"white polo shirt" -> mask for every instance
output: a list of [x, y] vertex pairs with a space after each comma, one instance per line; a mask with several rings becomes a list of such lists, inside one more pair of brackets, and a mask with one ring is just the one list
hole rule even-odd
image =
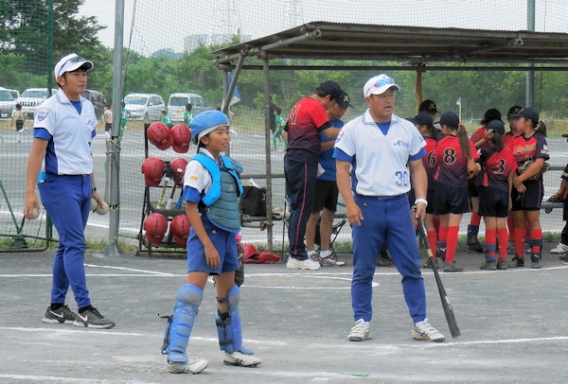
[[367, 196], [395, 196], [408, 192], [411, 186], [410, 179], [410, 174], [407, 164], [411, 156], [418, 155], [426, 143], [414, 125], [408, 121], [392, 114], [390, 126], [386, 136], [373, 120], [368, 109], [363, 115], [352, 120], [343, 127], [336, 141], [334, 153], [334, 158], [352, 163], [355, 177], [352, 184], [352, 188], [356, 193]]
[[83, 175], [93, 173], [93, 161], [91, 147], [92, 140], [96, 135], [96, 128], [97, 120], [93, 103], [80, 96], [81, 108], [80, 114], [60, 88], [57, 93], [42, 103], [34, 115], [34, 137], [49, 140], [45, 158], [45, 172], [63, 175]]

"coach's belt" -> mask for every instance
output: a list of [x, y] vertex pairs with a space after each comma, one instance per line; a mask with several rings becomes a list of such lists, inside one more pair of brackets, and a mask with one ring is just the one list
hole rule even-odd
[[406, 195], [404, 192], [403, 194], [395, 195], [388, 195], [370, 196], [357, 194], [357, 196], [373, 200], [377, 200], [381, 201], [394, 199], [399, 198]]

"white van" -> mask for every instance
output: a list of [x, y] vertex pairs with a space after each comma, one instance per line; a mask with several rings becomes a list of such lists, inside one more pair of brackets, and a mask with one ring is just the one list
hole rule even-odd
[[124, 97], [125, 109], [130, 112], [130, 117], [135, 120], [156, 121], [161, 120], [161, 111], [167, 109], [161, 96], [156, 94], [136, 93], [132, 93]]
[[186, 104], [191, 103], [192, 105], [192, 111], [194, 116], [204, 111], [205, 110], [209, 109], [204, 100], [203, 97], [197, 94], [189, 93], [174, 93], [170, 95], [168, 103], [168, 114], [172, 121], [183, 121], [183, 115], [185, 111]]
[[[50, 96], [48, 93], [48, 88], [28, 88], [21, 94], [17, 101], [22, 107], [22, 111], [28, 114], [29, 118], [32, 119], [36, 110], [40, 104]], [[57, 94], [57, 89], [53, 88], [51, 91], [51, 95]]]

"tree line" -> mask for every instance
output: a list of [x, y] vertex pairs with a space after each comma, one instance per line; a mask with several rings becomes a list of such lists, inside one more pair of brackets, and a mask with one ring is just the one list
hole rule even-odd
[[[78, 10], [85, 0], [54, 0], [54, 12], [57, 22], [53, 24], [53, 62], [48, 62], [47, 5], [45, 0], [0, 0], [0, 86], [21, 90], [31, 87], [46, 87], [47, 74], [60, 57], [70, 52], [76, 52], [94, 62], [95, 68], [89, 76], [89, 88], [101, 91], [110, 100], [112, 94], [113, 50], [102, 45], [96, 35], [103, 28], [95, 17], [78, 17]], [[169, 56], [167, 47], [149, 57], [124, 49], [124, 93], [143, 92], [160, 94], [166, 100], [172, 92], [192, 92], [201, 94], [211, 107], [219, 106], [223, 97], [222, 72], [213, 65], [214, 55], [209, 53], [224, 46], [202, 46], [192, 52]], [[464, 117], [482, 116], [484, 111], [493, 106], [505, 113], [512, 104], [525, 105], [525, 73], [517, 71], [427, 71], [423, 76], [423, 97], [436, 100], [439, 110], [456, 110], [456, 98], [461, 97]], [[351, 96], [354, 104], [363, 105], [362, 87], [366, 80], [380, 71], [380, 67], [404, 64], [393, 62], [375, 62], [375, 70], [338, 71], [334, 70], [282, 70], [270, 72], [270, 87], [273, 101], [285, 111], [302, 97], [311, 93], [320, 82], [329, 79], [337, 81]], [[547, 119], [564, 119], [568, 96], [565, 91], [568, 84], [568, 71], [556, 72], [536, 72], [535, 105]], [[262, 71], [245, 70], [240, 73], [238, 85], [242, 101], [231, 109], [234, 113], [253, 111], [261, 113], [264, 105]], [[397, 114], [408, 117], [414, 113], [416, 96], [412, 90], [416, 76], [415, 71], [388, 71], [398, 84], [405, 84], [405, 92], [401, 92], [397, 99]], [[369, 61], [339, 61], [271, 60], [270, 64], [286, 65], [293, 64], [345, 65], [368, 68]], [[262, 64], [258, 59], [248, 58], [245, 64]], [[227, 45], [239, 42], [236, 37]]]

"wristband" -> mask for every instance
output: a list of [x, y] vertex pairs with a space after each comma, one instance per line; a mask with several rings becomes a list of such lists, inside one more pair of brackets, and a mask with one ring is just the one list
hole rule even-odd
[[425, 204], [426, 207], [428, 204], [427, 200], [423, 198], [417, 198], [415, 201], [415, 205], [420, 202]]

